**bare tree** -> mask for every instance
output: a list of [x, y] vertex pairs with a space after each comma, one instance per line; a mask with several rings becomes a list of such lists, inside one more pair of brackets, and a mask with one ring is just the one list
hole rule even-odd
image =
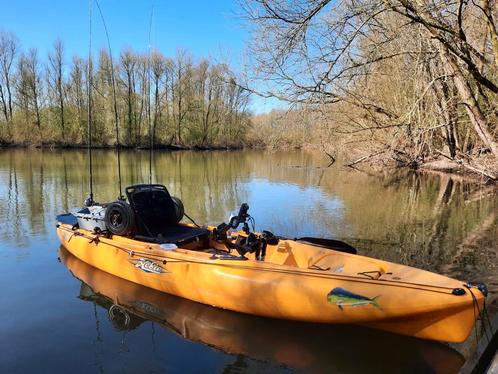
[[191, 86], [190, 82], [192, 71], [192, 64], [190, 56], [183, 50], [178, 50], [175, 60], [175, 66], [174, 81], [172, 82], [174, 86], [173, 93], [173, 101], [175, 104], [175, 109], [174, 114], [176, 118], [176, 140], [177, 144], [183, 144], [182, 135], [182, 126], [185, 118], [189, 112], [189, 105], [190, 103], [187, 99]]
[[63, 68], [64, 50], [63, 44], [61, 40], [57, 40], [54, 44], [54, 51], [48, 55], [48, 77], [49, 87], [56, 99], [58, 105], [59, 123], [63, 142], [65, 139], [65, 118], [64, 114], [65, 104], [65, 85]]
[[123, 79], [126, 90], [126, 96], [127, 116], [126, 120], [127, 128], [127, 141], [130, 145], [133, 141], [136, 146], [137, 139], [133, 139], [133, 131], [136, 125], [137, 120], [136, 107], [135, 100], [136, 102], [136, 86], [135, 82], [137, 58], [129, 48], [121, 53], [121, 63], [122, 71], [124, 76]]
[[18, 49], [18, 43], [17, 39], [12, 33], [0, 32], [0, 101], [2, 105], [2, 110], [6, 121], [11, 123], [13, 114], [12, 79], [15, 59]]
[[156, 139], [156, 132], [157, 126], [161, 124], [161, 113], [162, 115], [161, 97], [162, 95], [160, 93], [162, 89], [161, 84], [163, 77], [166, 72], [166, 61], [163, 55], [157, 51], [155, 51], [151, 56], [152, 83], [154, 87], [154, 114], [152, 126], [152, 139]]
[[85, 109], [86, 101], [84, 94], [84, 78], [85, 64], [84, 60], [79, 57], [73, 57], [71, 69], [70, 74], [69, 94], [70, 100], [72, 105], [76, 107], [78, 129], [81, 133], [84, 129], [84, 124], [87, 123], [83, 121]]
[[[490, 152], [498, 159], [498, 146], [496, 120], [496, 100], [498, 92], [498, 44], [495, 1], [467, 2], [463, 1], [451, 2], [440, 0], [426, 2], [407, 0], [367, 1], [350, 0], [339, 2], [326, 0], [282, 1], [276, 0], [248, 0], [242, 2], [245, 14], [255, 27], [255, 36], [250, 49], [254, 77], [260, 85], [253, 89], [263, 96], [275, 97], [293, 104], [303, 104], [320, 112], [333, 114], [336, 133], [358, 137], [370, 134], [363, 142], [368, 144], [374, 138], [381, 147], [390, 146], [396, 159], [403, 155], [414, 162], [434, 152], [442, 135], [450, 149], [450, 157], [459, 157], [459, 144], [466, 143], [459, 131], [465, 127], [480, 145], [475, 152]], [[447, 109], [451, 110], [447, 117], [439, 115]]]
[[37, 49], [30, 49], [27, 55], [22, 54], [19, 60], [19, 68], [18, 66], [19, 76], [17, 89], [21, 104], [24, 109], [26, 117], [29, 123], [30, 114], [34, 113], [34, 122], [40, 132], [41, 130], [41, 116], [40, 112], [41, 108], [41, 100], [42, 86], [37, 53]]
[[137, 131], [136, 136], [139, 141], [139, 143], [142, 136], [142, 126], [148, 116], [147, 112], [149, 107], [150, 94], [149, 93], [149, 77], [148, 79], [149, 71], [149, 61], [148, 57], [144, 56], [138, 56], [138, 78], [140, 89], [140, 107], [138, 117]]

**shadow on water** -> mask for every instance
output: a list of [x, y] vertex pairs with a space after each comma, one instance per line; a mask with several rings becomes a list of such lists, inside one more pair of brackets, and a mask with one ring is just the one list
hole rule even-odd
[[[313, 236], [339, 238], [359, 248], [360, 254], [430, 270], [466, 281], [484, 281], [490, 288], [489, 304], [492, 320], [498, 311], [498, 194], [495, 187], [478, 185], [457, 177], [430, 175], [406, 171], [380, 173], [362, 172], [341, 167], [339, 162], [327, 169], [328, 159], [317, 153], [296, 151], [269, 152], [256, 150], [210, 152], [155, 152], [153, 168], [153, 180], [166, 185], [172, 194], [182, 199], [187, 213], [200, 223], [219, 224], [243, 202], [249, 202], [251, 215], [256, 219], [256, 230], [268, 229], [277, 234], [289, 237]], [[85, 150], [0, 150], [0, 274], [12, 283], [4, 293], [5, 302], [0, 303], [0, 320], [9, 321], [10, 325], [0, 322], [0, 333], [11, 339], [22, 340], [25, 336], [7, 326], [22, 325], [20, 317], [12, 312], [20, 307], [38, 308], [37, 315], [50, 315], [51, 305], [36, 297], [34, 285], [43, 285], [44, 291], [56, 289], [68, 281], [67, 274], [54, 276], [58, 271], [53, 262], [58, 241], [55, 234], [54, 219], [57, 214], [81, 205], [88, 194], [87, 161]], [[268, 340], [288, 329], [294, 332], [282, 335], [300, 352], [286, 355], [290, 360], [301, 352], [320, 352], [311, 357], [327, 357], [338, 351], [325, 366], [367, 369], [354, 355], [372, 352], [370, 346], [379, 344], [385, 351], [394, 350], [402, 338], [335, 327], [295, 327], [288, 324], [273, 321], [254, 325], [250, 329], [274, 331]], [[94, 189], [97, 201], [102, 202], [114, 201], [118, 195], [116, 153], [110, 150], [96, 150], [94, 154]], [[148, 151], [123, 151], [122, 156], [123, 185], [148, 182]], [[467, 359], [476, 352], [474, 333], [467, 343], [455, 347]], [[418, 347], [411, 359], [413, 367], [428, 362], [420, 352], [440, 352]], [[380, 350], [376, 350], [378, 356], [365, 356], [364, 360], [378, 364], [378, 357], [389, 360]], [[34, 349], [25, 343], [20, 351], [32, 356]], [[69, 296], [61, 292], [59, 302], [69, 304]], [[304, 335], [321, 336], [319, 345]], [[390, 357], [394, 367], [400, 357], [396, 354]], [[241, 357], [250, 357], [249, 353], [241, 349]], [[46, 336], [42, 343], [56, 343]], [[224, 320], [234, 318], [223, 312]], [[401, 357], [408, 360], [408, 350]], [[406, 345], [414, 348], [420, 342]], [[284, 353], [271, 351], [278, 357]], [[269, 343], [260, 345], [268, 350]], [[244, 339], [245, 330], [238, 338]], [[327, 335], [332, 342], [325, 343]], [[269, 324], [278, 329], [269, 329]]]
[[115, 328], [122, 331], [131, 331], [138, 328], [148, 320], [154, 321], [157, 325], [186, 339], [208, 345], [229, 354], [234, 355], [234, 362], [229, 363], [229, 368], [247, 369], [249, 360], [271, 361], [291, 369], [306, 372], [422, 372], [455, 373], [464, 363], [463, 355], [443, 344], [395, 335], [359, 327], [310, 324], [261, 318], [222, 310], [158, 292], [116, 277], [92, 267], [79, 260], [61, 247], [60, 252], [61, 260], [75, 277], [81, 281], [80, 298], [105, 308], [108, 312], [109, 319]]

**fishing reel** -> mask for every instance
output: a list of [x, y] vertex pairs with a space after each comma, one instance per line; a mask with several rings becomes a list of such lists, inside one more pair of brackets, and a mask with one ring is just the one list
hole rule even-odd
[[242, 203], [238, 213], [236, 216], [232, 215], [230, 216], [228, 225], [233, 229], [237, 229], [240, 224], [243, 224], [243, 231], [247, 234], [251, 233], [247, 221], [249, 220], [252, 222], [253, 226], [253, 231], [254, 229], [254, 219], [248, 214], [249, 206], [247, 203]]
[[243, 203], [241, 206], [237, 215], [231, 215], [229, 218], [228, 224], [224, 222], [217, 226], [215, 234], [215, 239], [223, 242], [227, 240], [227, 232], [231, 229], [236, 230], [242, 223], [243, 227], [243, 231], [247, 234], [251, 233], [248, 224], [248, 220], [252, 222], [253, 229], [254, 231], [254, 219], [248, 214], [249, 206], [247, 203]]

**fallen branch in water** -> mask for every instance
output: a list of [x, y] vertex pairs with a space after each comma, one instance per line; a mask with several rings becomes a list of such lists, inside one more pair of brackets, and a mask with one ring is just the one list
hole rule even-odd
[[472, 159], [465, 155], [459, 155], [459, 158], [453, 159], [450, 158], [446, 155], [441, 152], [435, 151], [445, 158], [443, 159], [435, 160], [422, 164], [422, 168], [424, 169], [448, 172], [455, 172], [462, 171], [465, 169], [472, 172], [472, 174], [478, 174], [483, 176], [492, 181], [498, 181], [498, 176], [495, 171], [493, 171], [481, 165], [476, 165], [475, 162], [471, 163]]
[[498, 180], [498, 176], [491, 172], [485, 169], [475, 167], [466, 162], [462, 160], [458, 160], [457, 162], [463, 166], [465, 168], [475, 173], [480, 174], [492, 180], [492, 181], [496, 181]]
[[352, 167], [357, 164], [368, 160], [385, 152], [387, 150], [385, 149], [378, 151], [373, 153], [369, 155], [364, 156], [350, 163], [345, 165], [345, 166], [349, 167]]

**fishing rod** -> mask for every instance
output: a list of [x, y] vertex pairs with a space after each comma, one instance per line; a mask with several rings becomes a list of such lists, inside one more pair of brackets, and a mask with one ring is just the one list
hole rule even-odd
[[154, 137], [154, 133], [152, 130], [150, 100], [150, 85], [151, 79], [150, 75], [151, 63], [151, 40], [152, 26], [154, 11], [154, 4], [152, 6], [149, 23], [149, 36], [148, 34], [149, 39], [148, 48], [149, 50], [147, 62], [147, 106], [148, 114], [149, 136], [149, 185], [152, 185], [152, 167], [153, 157]]
[[119, 128], [119, 119], [117, 106], [116, 85], [115, 80], [113, 60], [111, 47], [109, 35], [104, 16], [100, 6], [98, 0], [95, 0], [95, 2], [99, 11], [104, 28], [106, 36], [110, 61], [111, 75], [113, 102], [115, 122], [116, 138], [116, 142], [118, 165], [118, 176], [119, 194], [118, 199], [123, 200], [124, 198], [122, 194], [121, 170], [120, 157], [120, 151]]
[[92, 47], [92, 0], [89, 0], [89, 46], [87, 68], [87, 138], [88, 136], [87, 145], [87, 150], [89, 162], [89, 186], [90, 192], [89, 196], [85, 201], [85, 206], [91, 206], [94, 204], [93, 187], [93, 176], [92, 153], [92, 114], [91, 109], [92, 105], [91, 102], [92, 94], [91, 96], [93, 68], [92, 67], [92, 57], [91, 53]]

